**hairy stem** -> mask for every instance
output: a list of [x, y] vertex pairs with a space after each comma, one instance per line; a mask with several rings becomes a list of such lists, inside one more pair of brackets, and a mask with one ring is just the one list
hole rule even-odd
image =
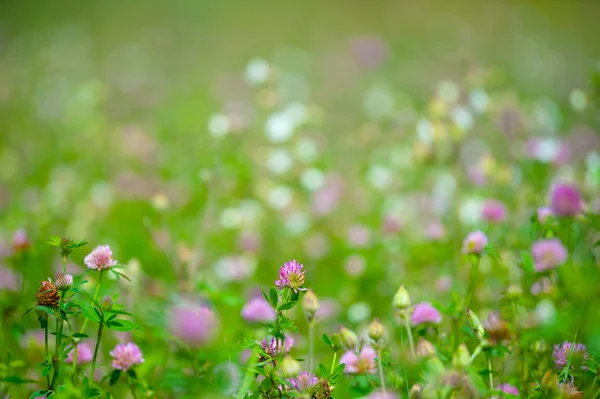
[[386, 387], [384, 378], [384, 374], [382, 362], [381, 357], [381, 347], [379, 347], [378, 350], [377, 355], [378, 361], [378, 365], [380, 377], [380, 382], [384, 395], [386, 392]]
[[491, 357], [488, 353], [487, 356], [488, 366], [489, 376], [490, 391], [494, 389], [493, 379], [492, 366], [491, 361]]
[[410, 349], [413, 357], [416, 357], [414, 342], [411, 329], [409, 317], [407, 312], [405, 311], [403, 314], [404, 323], [406, 328], [409, 344]]
[[94, 381], [94, 374], [96, 365], [97, 355], [102, 334], [104, 325], [104, 320], [102, 319], [101, 318], [98, 330], [96, 342], [94, 352], [91, 369], [90, 377], [90, 381]]
[[466, 309], [470, 307], [470, 303], [475, 289], [478, 273], [480, 261], [480, 256], [477, 256], [475, 261], [472, 262], [471, 272], [470, 273], [469, 284], [465, 298], [465, 301], [463, 306], [463, 310], [466, 311]]
[[[48, 359], [49, 350], [48, 337], [48, 326], [47, 321], [44, 329], [45, 333], [45, 359]], [[46, 376], [47, 384], [49, 387], [50, 383], [50, 379], [49, 372]]]
[[333, 372], [336, 366], [337, 356], [337, 352], [334, 352], [332, 363], [331, 367], [330, 374], [333, 374]]
[[61, 362], [59, 358], [59, 353], [61, 345], [62, 335], [62, 328], [63, 324], [61, 315], [65, 292], [62, 290], [60, 298], [56, 316], [56, 334], [55, 349], [55, 353], [52, 360], [54, 367], [54, 373], [49, 389], [54, 390], [55, 384], [57, 384], [60, 370], [60, 366]]
[[308, 371], [311, 372], [312, 370], [312, 366], [314, 358], [314, 321], [310, 321], [309, 324], [308, 347], [309, 345], [308, 364]]

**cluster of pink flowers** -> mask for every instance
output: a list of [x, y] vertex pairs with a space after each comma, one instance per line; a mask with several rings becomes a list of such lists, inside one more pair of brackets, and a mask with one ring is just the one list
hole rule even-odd
[[109, 353], [113, 357], [112, 366], [113, 368], [119, 370], [126, 371], [134, 367], [134, 366], [142, 364], [144, 361], [143, 355], [139, 347], [135, 344], [131, 342], [119, 344]]
[[99, 271], [109, 269], [117, 264], [117, 261], [112, 259], [112, 252], [111, 248], [107, 245], [101, 245], [96, 247], [93, 251], [84, 258], [84, 262], [88, 268]]
[[376, 362], [377, 355], [375, 350], [369, 346], [364, 346], [360, 352], [348, 351], [341, 356], [340, 363], [345, 364], [344, 372], [348, 374], [371, 374], [376, 372], [377, 365]]

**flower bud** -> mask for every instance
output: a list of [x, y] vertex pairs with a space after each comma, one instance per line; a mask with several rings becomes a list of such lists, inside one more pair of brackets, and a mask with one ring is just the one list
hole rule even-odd
[[543, 388], [553, 390], [558, 386], [558, 378], [555, 372], [550, 370], [549, 370], [543, 375], [542, 379], [541, 384]]
[[320, 309], [320, 303], [318, 298], [312, 290], [307, 290], [304, 295], [302, 301], [302, 305], [306, 316], [309, 321], [312, 321], [316, 312]]
[[484, 338], [485, 334], [485, 330], [477, 315], [469, 308], [468, 310], [467, 308], [467, 323], [469, 327], [473, 330], [477, 337], [480, 341]]
[[382, 324], [379, 320], [380, 319], [374, 319], [370, 325], [369, 327], [368, 334], [371, 339], [375, 342], [377, 342], [382, 339], [385, 333], [384, 327]]
[[436, 350], [432, 343], [424, 338], [422, 336], [417, 343], [416, 352], [417, 357], [421, 358], [425, 358], [432, 357], [436, 355]]
[[55, 280], [55, 284], [56, 288], [60, 291], [65, 291], [69, 290], [72, 287], [73, 283], [73, 278], [71, 274], [58, 273]]
[[358, 346], [359, 343], [357, 335], [352, 331], [341, 325], [340, 330], [340, 334], [341, 342], [344, 347], [349, 350], [355, 350]]
[[469, 365], [470, 361], [470, 354], [467, 347], [464, 343], [460, 344], [453, 356], [452, 361], [453, 366], [460, 368], [465, 368]]
[[401, 286], [396, 293], [393, 299], [393, 305], [396, 309], [400, 310], [404, 310], [410, 307], [410, 299], [408, 291], [403, 287], [405, 286]]
[[111, 297], [108, 296], [104, 296], [100, 302], [100, 307], [101, 305], [102, 310], [108, 310], [112, 309], [113, 305], [113, 301]]
[[331, 342], [331, 346], [333, 351], [336, 352], [340, 350], [342, 346], [341, 343], [340, 335], [337, 333], [333, 333], [330, 338]]
[[280, 370], [283, 377], [286, 378], [291, 378], [297, 376], [301, 371], [301, 366], [299, 362], [295, 359], [289, 356], [285, 356], [282, 361], [280, 366], [281, 368]]
[[514, 300], [518, 299], [522, 296], [523, 292], [520, 286], [519, 286], [515, 284], [511, 284], [507, 289], [505, 294], [508, 300], [509, 299]]
[[56, 288], [50, 281], [42, 281], [41, 286], [36, 295], [37, 305], [45, 306], [54, 309], [57, 307], [60, 300], [60, 297]]

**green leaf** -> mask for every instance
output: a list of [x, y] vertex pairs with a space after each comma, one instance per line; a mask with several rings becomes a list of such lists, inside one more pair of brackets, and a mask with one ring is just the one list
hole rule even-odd
[[271, 307], [276, 308], [278, 303], [278, 295], [277, 290], [273, 287], [270, 288], [269, 299], [269, 303], [273, 306]]
[[133, 322], [129, 320], [114, 320], [109, 322], [105, 325], [111, 329], [118, 331], [124, 331], [122, 332], [130, 331], [136, 329], [142, 329], [142, 327]]
[[39, 390], [31, 394], [32, 395], [28, 398], [30, 399], [33, 399], [40, 396], [44, 397], [48, 392], [51, 392], [48, 390]]
[[533, 258], [530, 252], [526, 251], [522, 251], [521, 253], [522, 263], [521, 261], [521, 266], [524, 271], [528, 273], [532, 273], [534, 272], [533, 263]]
[[290, 301], [279, 306], [277, 309], [279, 311], [287, 310], [293, 308], [297, 303], [297, 301]]
[[111, 386], [115, 384], [119, 379], [121, 374], [121, 370], [113, 370], [110, 376], [110, 381], [109, 383]]
[[37, 305], [33, 307], [34, 309], [39, 310], [45, 312], [49, 315], [53, 315], [55, 314], [54, 310], [48, 307], [40, 305]]
[[72, 337], [75, 338], [88, 338], [89, 336], [89, 335], [82, 333], [76, 333], [72, 334]]
[[81, 310], [83, 315], [88, 319], [97, 323], [101, 322], [100, 321], [100, 317], [98, 316], [97, 309], [88, 304], [87, 303], [80, 300], [73, 300], [73, 302], [79, 306]]
[[319, 375], [320, 377], [327, 378], [329, 375], [329, 373], [326, 366], [322, 364], [319, 364]]
[[327, 345], [331, 347], [332, 345], [332, 343], [329, 337], [325, 334], [323, 334], [321, 338]]

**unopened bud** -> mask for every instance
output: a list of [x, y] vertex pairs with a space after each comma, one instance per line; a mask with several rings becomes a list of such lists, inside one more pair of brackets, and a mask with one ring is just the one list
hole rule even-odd
[[382, 324], [379, 320], [380, 319], [374, 319], [370, 325], [369, 327], [368, 334], [371, 339], [376, 342], [377, 342], [382, 339], [385, 334], [384, 326]]
[[305, 312], [306, 316], [309, 321], [312, 321], [316, 312], [320, 309], [320, 302], [318, 298], [312, 290], [307, 290], [303, 297], [302, 301], [302, 305]]
[[339, 334], [337, 333], [333, 333], [330, 338], [331, 342], [331, 346], [333, 351], [336, 352], [340, 350], [342, 346], [341, 343], [341, 339]]
[[69, 290], [72, 287], [73, 283], [73, 278], [71, 274], [58, 273], [55, 280], [55, 286], [57, 290], [61, 291], [65, 291]]
[[344, 347], [349, 350], [354, 350], [358, 347], [358, 343], [359, 343], [357, 334], [343, 326], [341, 326], [340, 329], [340, 334], [341, 342]]
[[467, 322], [468, 326], [472, 329], [475, 334], [480, 341], [484, 338], [485, 334], [485, 330], [480, 320], [476, 314], [469, 308], [468, 310], [467, 308]]
[[301, 366], [299, 362], [295, 359], [289, 356], [285, 356], [282, 361], [280, 370], [283, 377], [287, 378], [291, 378], [297, 376], [301, 371]]
[[470, 361], [470, 354], [467, 347], [464, 343], [460, 344], [453, 356], [452, 361], [453, 366], [460, 368], [465, 368], [469, 365]]
[[422, 358], [426, 358], [431, 357], [436, 355], [436, 350], [432, 343], [426, 339], [421, 337], [417, 343], [416, 352], [417, 357]]
[[519, 286], [515, 284], [512, 284], [507, 288], [506, 293], [506, 297], [509, 299], [513, 300], [521, 298], [523, 292], [520, 286]]
[[393, 299], [393, 305], [396, 309], [400, 310], [404, 310], [410, 307], [410, 297], [408, 291], [403, 287], [405, 286], [401, 286], [396, 293]]
[[113, 305], [113, 301], [111, 297], [107, 296], [104, 296], [101, 301], [100, 303], [102, 310], [108, 310], [112, 309]]

